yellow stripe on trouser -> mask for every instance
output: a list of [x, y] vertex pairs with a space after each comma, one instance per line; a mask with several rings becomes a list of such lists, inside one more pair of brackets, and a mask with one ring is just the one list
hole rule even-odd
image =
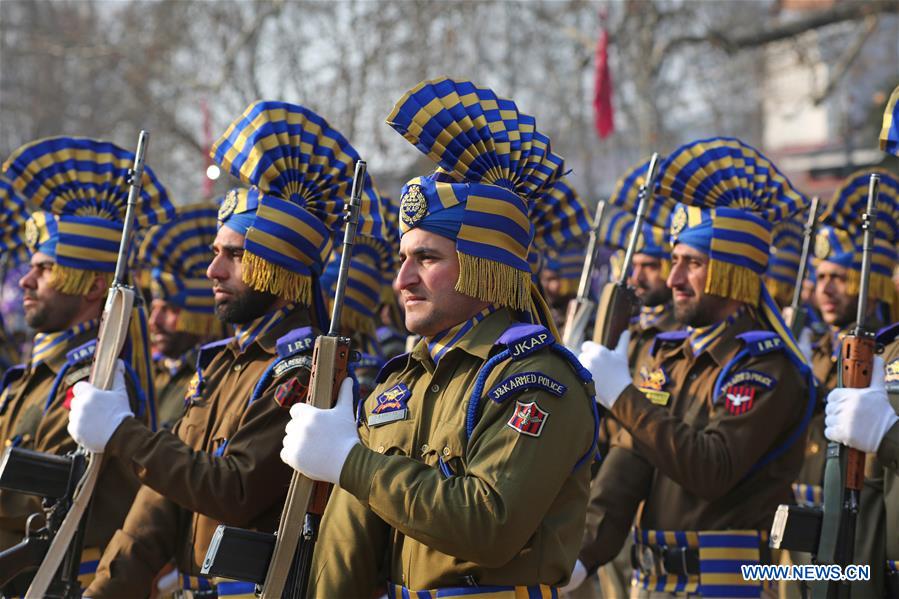
[[99, 548], [92, 547], [83, 549], [79, 569], [78, 580], [82, 590], [87, 589], [95, 577], [99, 561], [102, 554]]
[[418, 591], [409, 590], [401, 585], [388, 584], [388, 599], [439, 599], [457, 597], [468, 599], [558, 599], [559, 595], [556, 588], [545, 585], [519, 586], [491, 586], [479, 587], [475, 586], [443, 588], [430, 590]]

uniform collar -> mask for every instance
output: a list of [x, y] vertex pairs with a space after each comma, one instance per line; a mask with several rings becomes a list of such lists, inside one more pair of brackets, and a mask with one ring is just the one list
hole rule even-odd
[[718, 339], [724, 337], [728, 328], [734, 324], [746, 310], [745, 306], [741, 306], [738, 310], [729, 316], [724, 320], [715, 324], [702, 327], [687, 327], [688, 336], [687, 339], [691, 347], [693, 355], [697, 357], [703, 352], [715, 344]]
[[637, 317], [637, 324], [641, 330], [646, 331], [654, 328], [658, 328], [658, 325], [664, 321], [668, 320], [672, 307], [670, 303], [665, 303], [654, 306], [642, 306]]
[[32, 370], [37, 366], [44, 363], [55, 372], [59, 371], [66, 362], [66, 354], [71, 350], [91, 340], [96, 338], [98, 331], [99, 319], [93, 319], [78, 324], [69, 329], [48, 333], [37, 333], [34, 338], [32, 353], [29, 366]]
[[471, 318], [455, 325], [435, 335], [427, 340], [428, 353], [435, 364], [439, 363], [440, 359], [447, 353], [462, 342], [486, 317], [495, 312], [497, 307], [490, 305], [476, 314]]
[[[729, 362], [743, 346], [743, 342], [736, 337], [748, 331], [764, 329], [765, 327], [760, 322], [752, 309], [747, 309], [738, 312], [733, 322], [704, 347], [704, 351], [717, 365], [722, 366]], [[680, 345], [672, 349], [672, 355], [680, 353], [684, 358], [696, 360], [696, 356], [693, 354], [689, 339], [685, 339]]]
[[[287, 306], [264, 315], [249, 324], [235, 327], [236, 333], [230, 344], [235, 353], [239, 354], [244, 352], [255, 343], [259, 345], [266, 353], [273, 354], [277, 353], [277, 340], [284, 335], [293, 330], [304, 326], [309, 326], [311, 321], [308, 308], [302, 305], [288, 304]], [[242, 338], [244, 343], [240, 344]]]
[[[497, 339], [506, 331], [513, 321], [511, 313], [505, 308], [498, 308], [472, 327], [453, 345], [451, 349], [444, 353], [443, 357], [452, 352], [463, 351], [482, 360], [488, 359]], [[426, 339], [421, 339], [410, 356], [426, 366], [430, 372], [433, 368], [434, 363], [428, 350], [428, 343]]]
[[160, 369], [166, 371], [169, 375], [173, 377], [184, 368], [194, 369], [196, 364], [198, 352], [198, 347], [193, 347], [177, 358], [170, 358], [162, 354], [154, 354], [154, 360]]

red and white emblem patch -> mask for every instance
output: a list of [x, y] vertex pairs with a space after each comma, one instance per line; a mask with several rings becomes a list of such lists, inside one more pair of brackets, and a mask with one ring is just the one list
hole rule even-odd
[[541, 433], [549, 414], [539, 408], [535, 402], [524, 403], [520, 401], [516, 401], [515, 409], [511, 418], [507, 423], [510, 427], [523, 434], [535, 437], [539, 437]]
[[730, 385], [725, 390], [725, 405], [730, 414], [737, 415], [745, 413], [752, 407], [756, 390], [755, 387], [748, 385]]

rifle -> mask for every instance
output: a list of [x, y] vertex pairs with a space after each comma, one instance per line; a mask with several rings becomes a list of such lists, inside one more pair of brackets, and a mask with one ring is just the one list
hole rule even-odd
[[[141, 192], [146, 150], [149, 134], [143, 129], [140, 133], [133, 167], [129, 171], [130, 186], [123, 229], [113, 282], [108, 292], [101, 319], [96, 348], [89, 378], [90, 383], [96, 387], [105, 390], [112, 389], [117, 360], [126, 340], [136, 293], [133, 287], [127, 285], [127, 269], [134, 224], [134, 210]], [[67, 553], [70, 561], [79, 559], [84, 531], [82, 522], [101, 471], [103, 453], [94, 453], [80, 446], [73, 456], [85, 460], [86, 466], [73, 490], [70, 505], [51, 542], [44, 558], [26, 594], [26, 599], [39, 599], [45, 597], [55, 575]]]
[[590, 297], [590, 285], [598, 257], [599, 242], [598, 242], [605, 211], [606, 201], [601, 199], [597, 206], [592, 227], [590, 231], [586, 255], [586, 261], [582, 270], [576, 297], [569, 301], [562, 336], [562, 341], [565, 346], [571, 348], [579, 347], [591, 313], [595, 310], [596, 304]]
[[632, 289], [627, 286], [628, 272], [632, 263], [645, 217], [648, 196], [654, 192], [659, 156], [656, 152], [652, 154], [644, 181], [640, 189], [636, 216], [618, 281], [607, 283], [603, 288], [598, 304], [593, 335], [593, 341], [611, 349], [615, 348], [621, 335], [627, 328], [639, 304], [638, 300]]
[[804, 230], [800, 261], [790, 306], [791, 313], [788, 325], [793, 336], [798, 339], [806, 322], [806, 313], [802, 305], [802, 288], [807, 271], [807, 264], [812, 242], [815, 236], [820, 198], [814, 195], [809, 209], [809, 213]]
[[[312, 555], [320, 524], [331, 490], [331, 484], [312, 480], [294, 471], [276, 535], [220, 525], [215, 531], [203, 563], [200, 574], [253, 582], [261, 586], [261, 599], [279, 599], [305, 596], [311, 568]], [[359, 160], [356, 165], [335, 296], [328, 333], [317, 338], [315, 342], [307, 403], [319, 408], [333, 408], [341, 384], [347, 374], [350, 357], [350, 339], [339, 335], [340, 314], [344, 303], [348, 271], [358, 224], [366, 162]]]
[[[823, 495], [823, 508], [781, 505], [777, 509], [771, 532], [771, 547], [812, 552], [815, 563], [845, 566], [852, 562], [860, 495], [864, 480], [865, 455], [861, 451], [831, 442], [827, 447]], [[866, 211], [862, 216], [863, 242], [863, 253], [860, 288], [855, 329], [842, 340], [837, 386], [851, 388], [860, 388], [870, 386], [875, 348], [875, 332], [867, 328], [867, 305], [874, 236], [874, 225], [880, 177], [873, 173], [870, 178]], [[816, 599], [848, 598], [850, 591], [848, 584], [838, 581], [819, 581], [812, 584], [812, 597]]]

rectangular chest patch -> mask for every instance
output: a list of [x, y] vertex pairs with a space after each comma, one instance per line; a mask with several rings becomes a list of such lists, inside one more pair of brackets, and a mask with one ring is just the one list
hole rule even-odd
[[548, 412], [542, 411], [535, 402], [524, 403], [520, 401], [516, 401], [516, 405], [513, 413], [507, 425], [522, 434], [534, 437], [539, 437], [549, 416]]
[[377, 426], [405, 419], [408, 414], [408, 409], [406, 401], [412, 394], [404, 383], [398, 383], [377, 396], [377, 404], [372, 410], [367, 420], [369, 426]]
[[637, 386], [640, 391], [654, 404], [663, 406], [667, 405], [670, 398], [670, 393], [663, 390], [669, 380], [667, 375], [662, 367], [650, 371], [646, 366], [640, 368], [640, 380]]
[[564, 395], [567, 390], [566, 386], [548, 376], [538, 372], [526, 372], [513, 375], [503, 380], [492, 389], [487, 394], [490, 399], [497, 403], [502, 403], [507, 398], [518, 394], [526, 390], [537, 389], [544, 390], [555, 396], [560, 397]]

